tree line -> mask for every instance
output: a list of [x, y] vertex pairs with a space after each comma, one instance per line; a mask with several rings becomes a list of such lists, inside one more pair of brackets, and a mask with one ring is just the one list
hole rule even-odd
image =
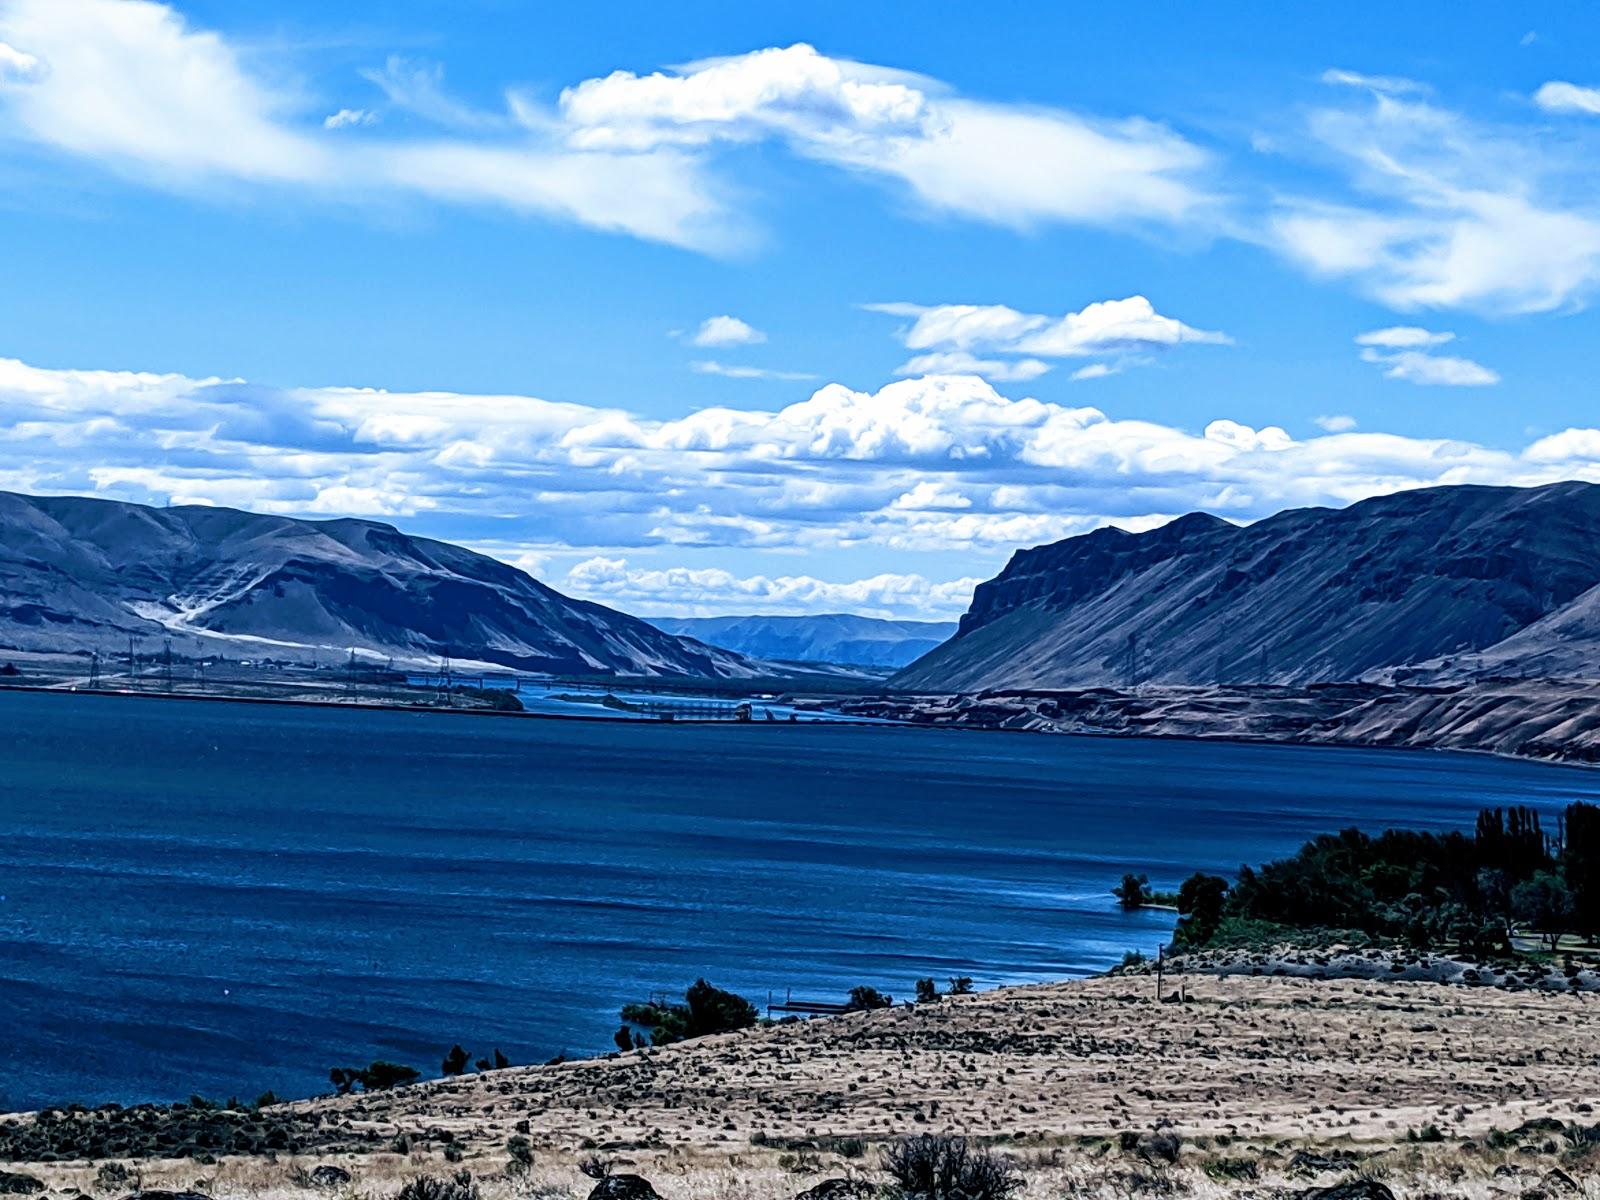
[[1422, 948], [1451, 946], [1477, 953], [1509, 953], [1515, 933], [1537, 935], [1543, 948], [1555, 951], [1566, 935], [1600, 939], [1600, 806], [1576, 801], [1558, 815], [1553, 829], [1545, 827], [1538, 812], [1523, 806], [1482, 810], [1472, 833], [1392, 830], [1373, 835], [1354, 828], [1314, 838], [1291, 857], [1240, 870], [1236, 881], [1198, 872], [1183, 883], [1176, 897], [1180, 918], [1172, 943], [1176, 950], [1256, 943], [1281, 934], [1297, 935], [1286, 940], [1316, 940], [1316, 935], [1359, 933], [1369, 938], [1401, 941]]

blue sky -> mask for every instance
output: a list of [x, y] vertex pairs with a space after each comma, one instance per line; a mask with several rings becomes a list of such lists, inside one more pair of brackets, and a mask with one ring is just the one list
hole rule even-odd
[[1169, 4], [1122, 11], [1054, 5], [614, 5], [569, 12], [493, 0], [359, 5], [0, 0], [0, 487], [382, 519], [484, 548], [574, 592], [646, 613], [819, 610], [946, 617], [1016, 548], [1113, 522], [1140, 529], [1198, 507], [1235, 520], [1431, 483], [1600, 478], [1591, 303], [1600, 271], [1600, 13], [1582, 6], [1356, 5], [1288, 10]]

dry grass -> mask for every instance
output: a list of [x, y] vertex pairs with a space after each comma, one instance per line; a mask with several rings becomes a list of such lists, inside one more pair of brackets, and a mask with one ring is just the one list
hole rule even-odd
[[[590, 1061], [486, 1073], [375, 1094], [301, 1102], [281, 1109], [356, 1151], [364, 1131], [381, 1135], [364, 1153], [134, 1163], [144, 1186], [197, 1188], [221, 1200], [391, 1200], [408, 1176], [471, 1171], [485, 1200], [530, 1200], [589, 1194], [576, 1162], [596, 1149], [650, 1179], [665, 1200], [787, 1200], [824, 1178], [851, 1174], [876, 1179], [879, 1150], [892, 1137], [947, 1130], [983, 1139], [1019, 1161], [1033, 1197], [1078, 1196], [1123, 1200], [1282, 1194], [1366, 1172], [1382, 1178], [1401, 1199], [1600, 1196], [1595, 1147], [1580, 1148], [1557, 1131], [1529, 1130], [1512, 1140], [1490, 1135], [1540, 1117], [1593, 1126], [1600, 1116], [1600, 997], [1407, 982], [1190, 975], [1187, 1004], [1157, 1003], [1149, 979], [1117, 978], [999, 991], [927, 1005], [777, 1027]], [[130, 1184], [97, 1184], [94, 1164], [24, 1166], [59, 1191], [120, 1198]], [[1121, 1140], [1164, 1123], [1180, 1133], [1184, 1147], [1176, 1165], [1147, 1162]], [[1294, 1169], [1293, 1154], [1307, 1147], [1355, 1154], [1360, 1162], [1318, 1173]], [[345, 1166], [355, 1178], [344, 1188], [313, 1190], [303, 1172], [323, 1162]], [[534, 1145], [533, 1168], [508, 1175], [507, 1139], [520, 1133]], [[1545, 1179], [1558, 1166], [1579, 1181], [1580, 1194]], [[404, 1155], [387, 1149], [401, 1132], [426, 1149]], [[449, 1130], [458, 1162], [445, 1162], [440, 1130]], [[1440, 1142], [1407, 1140], [1425, 1129]]]

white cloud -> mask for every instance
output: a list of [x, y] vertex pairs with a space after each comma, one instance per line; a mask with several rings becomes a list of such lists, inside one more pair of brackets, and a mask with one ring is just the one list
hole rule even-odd
[[767, 335], [739, 318], [727, 315], [707, 317], [689, 339], [690, 344], [702, 347], [722, 347], [765, 343]]
[[1472, 360], [1453, 356], [1435, 355], [1413, 350], [1404, 350], [1388, 354], [1368, 349], [1361, 352], [1364, 361], [1386, 365], [1385, 377], [1423, 385], [1450, 386], [1489, 386], [1501, 382], [1498, 373]]
[[[1050, 369], [1043, 359], [1117, 355], [1165, 349], [1182, 344], [1230, 344], [1225, 334], [1197, 329], [1158, 313], [1146, 297], [1135, 296], [1120, 300], [1096, 302], [1060, 318], [1025, 313], [1003, 305], [921, 305], [899, 302], [866, 305], [869, 310], [913, 319], [898, 333], [907, 349], [925, 351], [898, 368], [896, 374], [974, 373], [996, 381], [1029, 380]], [[984, 353], [1027, 356], [1002, 359], [977, 357]], [[1073, 378], [1094, 377], [1078, 373]]]
[[638, 150], [668, 145], [697, 147], [780, 138], [803, 154], [856, 172], [899, 180], [929, 207], [1017, 228], [1056, 222], [1119, 225], [1143, 221], [1186, 223], [1197, 219], [1215, 204], [1200, 179], [1209, 165], [1204, 152], [1164, 127], [1142, 120], [1104, 121], [1053, 109], [1031, 109], [967, 100], [922, 77], [823, 55], [801, 43], [640, 76], [624, 70], [568, 88], [560, 97], [560, 115], [575, 146]]
[[281, 387], [128, 372], [48, 370], [0, 359], [0, 490], [102, 494], [130, 500], [229, 504], [268, 512], [388, 516], [428, 522], [423, 531], [480, 544], [491, 540], [527, 552], [616, 556], [712, 546], [725, 556], [825, 551], [828, 563], [866, 566], [886, 550], [947, 556], [948, 576], [971, 574], [971, 554], [993, 563], [1011, 549], [1115, 524], [1135, 529], [1196, 508], [1247, 521], [1285, 507], [1343, 503], [1397, 489], [1447, 483], [1537, 483], [1574, 477], [1600, 480], [1600, 431], [1575, 429], [1519, 454], [1459, 440], [1349, 431], [1297, 441], [1279, 426], [1256, 428], [1219, 417], [1198, 431], [1002, 394], [978, 378], [942, 376], [897, 381], [870, 393], [831, 384], [775, 412], [711, 407], [670, 420], [525, 396]]
[[23, 85], [36, 83], [43, 79], [48, 72], [46, 65], [34, 55], [19, 50], [0, 41], [0, 85]]
[[807, 575], [741, 576], [720, 568], [646, 568], [630, 566], [628, 559], [597, 556], [574, 565], [558, 586], [568, 594], [655, 616], [676, 616], [762, 614], [802, 614], [843, 610], [883, 618], [949, 619], [963, 614], [980, 579], [971, 577], [935, 582], [919, 574], [881, 574], [853, 581], [829, 582]]
[[1550, 112], [1573, 113], [1588, 115], [1600, 115], [1600, 88], [1582, 86], [1560, 81], [1551, 81], [1544, 84], [1534, 93], [1534, 101], [1540, 108]]
[[1417, 81], [1402, 77], [1382, 75], [1373, 75], [1342, 69], [1327, 69], [1320, 78], [1323, 82], [1331, 85], [1355, 87], [1381, 93], [1395, 94], [1424, 93], [1430, 90], [1427, 86]]
[[727, 364], [714, 360], [697, 360], [690, 363], [690, 369], [698, 373], [738, 379], [766, 379], [792, 381], [799, 381], [815, 379], [815, 375], [809, 373], [779, 370], [736, 364]]
[[1358, 335], [1355, 340], [1358, 345], [1400, 349], [1412, 349], [1438, 346], [1452, 341], [1455, 335], [1450, 332], [1435, 332], [1415, 326], [1395, 326], [1372, 331]]
[[552, 109], [519, 92], [506, 92], [503, 109], [474, 108], [446, 92], [441, 67], [394, 58], [365, 74], [391, 104], [438, 130], [333, 144], [326, 135], [365, 121], [361, 108], [313, 115], [305, 98], [254, 74], [226, 37], [190, 26], [174, 8], [150, 0], [0, 0], [0, 132], [111, 169], [150, 185], [193, 190], [272, 185], [331, 200], [406, 197], [497, 207], [719, 254], [747, 247], [754, 239], [736, 173], [717, 170], [718, 154], [744, 143], [776, 137], [809, 157], [857, 174], [902, 181], [929, 208], [1016, 227], [1061, 221], [1099, 225], [1190, 224], [1209, 217], [1217, 205], [1200, 180], [1210, 167], [1203, 152], [1161, 125], [962, 100], [935, 82], [888, 69], [829, 58], [806, 46], [764, 50], [645, 76], [619, 72], [570, 86]]
[[1594, 203], [1594, 155], [1541, 136], [1538, 130], [1490, 128], [1427, 103], [1379, 93], [1363, 109], [1321, 109], [1311, 115], [1310, 132], [1318, 151], [1348, 176], [1350, 199], [1283, 198], [1270, 225], [1278, 249], [1317, 275], [1352, 278], [1368, 293], [1397, 310], [1464, 308], [1495, 314], [1542, 312], [1580, 305], [1600, 281], [1600, 211]]
[[1386, 366], [1385, 377], [1422, 385], [1445, 386], [1488, 386], [1501, 382], [1498, 373], [1470, 359], [1434, 353], [1435, 348], [1453, 341], [1455, 336], [1452, 332], [1437, 332], [1414, 326], [1396, 326], [1363, 333], [1354, 339], [1361, 347], [1362, 361]]
[[365, 109], [342, 108], [324, 118], [323, 127], [330, 130], [362, 126], [371, 126], [377, 122], [377, 115], [372, 111]]
[[1341, 414], [1329, 414], [1316, 416], [1312, 422], [1329, 434], [1347, 433], [1357, 428], [1358, 423], [1354, 417]]
[[1028, 381], [1037, 378], [1053, 368], [1050, 364], [1034, 358], [1006, 359], [982, 359], [965, 350], [933, 352], [914, 356], [895, 370], [898, 376], [917, 376], [933, 374], [974, 374], [995, 382], [1016, 381]]

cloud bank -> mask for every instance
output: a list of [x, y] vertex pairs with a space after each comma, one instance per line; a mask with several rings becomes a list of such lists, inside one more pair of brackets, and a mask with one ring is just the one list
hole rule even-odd
[[1536, 484], [1570, 477], [1600, 481], [1600, 429], [1572, 428], [1509, 452], [1461, 440], [1354, 431], [1330, 419], [1330, 433], [1299, 440], [1277, 426], [1256, 428], [1219, 416], [1197, 431], [1005, 394], [973, 376], [933, 376], [890, 383], [872, 393], [832, 384], [773, 412], [710, 407], [672, 420], [525, 396], [335, 388], [270, 388], [239, 381], [117, 371], [48, 370], [0, 359], [0, 489], [93, 494], [146, 502], [222, 504], [288, 514], [394, 518], [476, 544], [493, 541], [504, 558], [551, 551], [612, 559], [716, 551], [756, 565], [783, 554], [826, 551], [832, 564], [856, 564], [863, 577], [883, 574], [872, 562], [886, 550], [927, 555], [953, 580], [973, 574], [974, 554], [992, 562], [1012, 549], [1113, 524], [1142, 529], [1196, 508], [1247, 521], [1293, 505], [1341, 505], [1370, 495], [1438, 483]]

